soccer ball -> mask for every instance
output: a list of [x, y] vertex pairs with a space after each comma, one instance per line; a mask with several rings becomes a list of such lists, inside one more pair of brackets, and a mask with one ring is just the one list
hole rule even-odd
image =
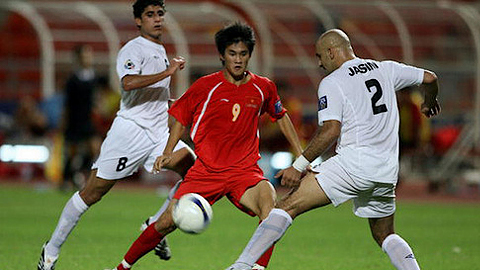
[[211, 207], [207, 200], [198, 194], [194, 193], [189, 193], [182, 196], [175, 205], [173, 211], [173, 220], [175, 224], [181, 231], [192, 234], [198, 234], [204, 231], [209, 225], [211, 221], [213, 216], [213, 212]]

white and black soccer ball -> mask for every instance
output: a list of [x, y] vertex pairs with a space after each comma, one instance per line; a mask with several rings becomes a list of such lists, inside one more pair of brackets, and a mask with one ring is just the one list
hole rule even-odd
[[204, 231], [209, 225], [213, 217], [213, 212], [211, 207], [207, 200], [198, 194], [194, 193], [187, 193], [181, 197], [175, 205], [173, 211], [173, 220], [175, 224], [181, 231], [192, 234], [198, 234]]

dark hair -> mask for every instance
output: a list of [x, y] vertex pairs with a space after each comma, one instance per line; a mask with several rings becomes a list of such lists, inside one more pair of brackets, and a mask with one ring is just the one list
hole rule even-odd
[[141, 18], [141, 16], [145, 9], [147, 7], [150, 5], [159, 6], [163, 9], [166, 10], [165, 8], [165, 4], [163, 0], [137, 0], [133, 5], [133, 13], [135, 18]]
[[247, 47], [251, 55], [255, 45], [255, 37], [253, 29], [250, 26], [240, 22], [236, 22], [226, 26], [215, 34], [215, 40], [218, 52], [222, 55], [224, 54], [227, 47], [231, 45], [239, 42], [243, 42]]

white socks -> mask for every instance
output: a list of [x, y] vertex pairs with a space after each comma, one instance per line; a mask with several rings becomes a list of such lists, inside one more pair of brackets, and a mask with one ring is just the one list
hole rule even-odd
[[182, 181], [183, 180], [179, 180], [171, 189], [169, 192], [169, 194], [165, 202], [164, 203], [154, 216], [151, 216], [149, 219], [149, 224], [152, 224], [154, 221], [155, 223], [164, 211], [165, 211], [173, 197], [179, 186], [179, 185]]
[[57, 257], [59, 253], [60, 248], [65, 241], [68, 236], [76, 225], [82, 214], [89, 208], [82, 199], [77, 191], [70, 199], [66, 204], [60, 217], [57, 226], [45, 248], [46, 253], [50, 256]]
[[148, 224], [152, 224], [154, 221], [155, 223], [164, 211], [165, 211], [169, 204], [171, 200], [171, 199], [169, 195], [164, 203], [154, 216], [149, 217], [149, 221]]
[[396, 234], [391, 234], [383, 241], [382, 246], [382, 250], [389, 256], [392, 263], [398, 270], [421, 270], [415, 258], [412, 250], [406, 241]]
[[259, 225], [243, 252], [233, 266], [242, 269], [246, 266], [251, 268], [256, 261], [262, 256], [265, 251], [269, 248], [283, 236], [288, 228], [292, 224], [292, 219], [288, 213], [281, 209], [276, 208], [271, 211], [266, 219]]

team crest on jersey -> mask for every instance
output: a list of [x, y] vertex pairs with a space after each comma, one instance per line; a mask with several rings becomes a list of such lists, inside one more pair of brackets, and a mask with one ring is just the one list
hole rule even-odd
[[244, 106], [254, 108], [258, 108], [261, 103], [261, 99], [258, 97], [250, 96], [246, 96], [246, 105]]
[[135, 68], [135, 64], [129, 59], [125, 62], [124, 67], [126, 69], [131, 69]]
[[275, 113], [278, 114], [282, 112], [283, 108], [282, 104], [280, 100], [279, 100], [275, 103], [274, 108], [275, 106]]
[[320, 111], [327, 108], [327, 97], [325, 96], [323, 96], [319, 99], [318, 104], [318, 111]]

